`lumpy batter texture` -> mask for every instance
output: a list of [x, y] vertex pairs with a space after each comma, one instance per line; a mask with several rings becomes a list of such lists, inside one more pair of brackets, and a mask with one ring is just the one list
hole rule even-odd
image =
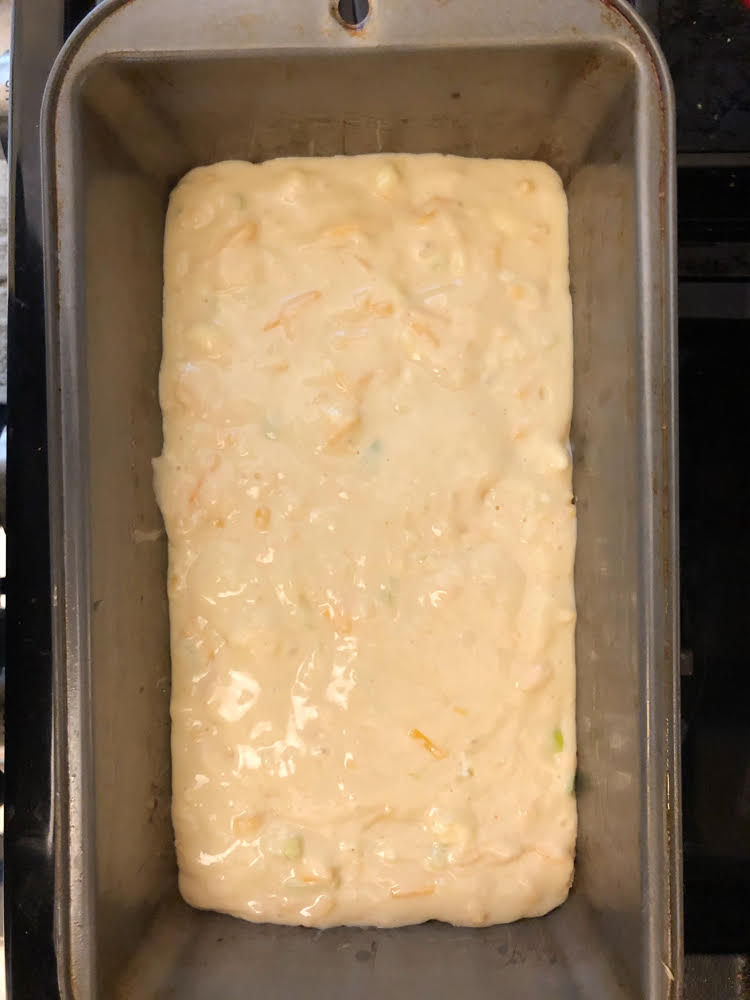
[[572, 385], [572, 342], [565, 196], [558, 176], [544, 164], [425, 155], [284, 159], [256, 165], [231, 161], [191, 171], [171, 195], [166, 228], [163, 362], [160, 383], [165, 449], [156, 464], [156, 488], [168, 531], [172, 665], [173, 814], [182, 893], [189, 903], [255, 920], [322, 926], [342, 923], [397, 925], [433, 919], [478, 926], [544, 913], [565, 899], [572, 876], [575, 833], [574, 619], [573, 571], [575, 524], [568, 441]]

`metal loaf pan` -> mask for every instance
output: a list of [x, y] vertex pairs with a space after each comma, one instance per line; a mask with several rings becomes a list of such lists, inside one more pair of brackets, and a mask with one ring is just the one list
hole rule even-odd
[[[270, 8], [258, 0], [109, 0], [96, 9], [64, 48], [48, 86], [42, 125], [44, 156], [56, 702], [57, 883], [56, 922], [60, 977], [66, 997], [95, 998], [378, 1000], [552, 1000], [675, 997], [682, 977], [675, 668], [676, 604], [673, 270], [674, 167], [671, 89], [663, 60], [641, 22], [620, 0], [376, 0], [365, 30], [354, 34], [337, 22], [325, 0], [293, 0]], [[372, 152], [381, 150], [538, 158], [560, 171], [569, 197], [575, 340], [574, 484], [580, 521], [576, 568], [580, 835], [574, 891], [561, 909], [541, 919], [481, 930], [431, 924], [399, 930], [312, 930], [252, 924], [189, 908], [178, 898], [170, 812], [169, 664], [165, 542], [152, 487], [151, 460], [162, 447], [157, 378], [161, 347], [162, 242], [169, 188], [191, 167], [223, 159]]]

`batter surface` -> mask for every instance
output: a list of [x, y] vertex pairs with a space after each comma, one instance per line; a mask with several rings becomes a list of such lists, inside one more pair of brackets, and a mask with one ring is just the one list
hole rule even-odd
[[575, 839], [574, 594], [575, 521], [568, 440], [573, 385], [566, 200], [558, 175], [541, 163], [386, 155], [218, 164], [188, 173], [170, 197], [165, 240], [164, 350], [160, 384], [165, 449], [156, 463], [156, 486], [168, 533], [172, 657], [173, 811], [182, 893], [189, 903], [255, 920], [322, 926], [342, 923], [400, 925], [432, 919], [479, 926], [544, 913], [564, 900], [571, 882]]

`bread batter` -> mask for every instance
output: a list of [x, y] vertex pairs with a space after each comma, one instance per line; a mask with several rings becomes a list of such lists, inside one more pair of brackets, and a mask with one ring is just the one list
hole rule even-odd
[[165, 240], [164, 350], [160, 384], [165, 449], [156, 463], [156, 486], [168, 533], [172, 657], [173, 811], [182, 893], [188, 902], [255, 920], [319, 926], [342, 924], [402, 925], [432, 919], [479, 926], [544, 913], [564, 901], [571, 881], [575, 838], [574, 593], [575, 514], [568, 440], [573, 385], [566, 198], [557, 174], [542, 163], [439, 156], [380, 155], [217, 164], [188, 173], [170, 197]]

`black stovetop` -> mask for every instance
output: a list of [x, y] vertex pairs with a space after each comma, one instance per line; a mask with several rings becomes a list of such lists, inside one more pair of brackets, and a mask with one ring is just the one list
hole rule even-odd
[[747, 459], [746, 429], [750, 422], [750, 209], [750, 166], [681, 169], [678, 182], [681, 243], [680, 317], [679, 322], [682, 700], [683, 806], [686, 947], [690, 952], [750, 951], [750, 666], [750, 577], [748, 573], [750, 466]]
[[[750, 364], [750, 0], [661, 0], [648, 12], [670, 64], [677, 100], [678, 171], [679, 391], [683, 827], [685, 907], [685, 945], [688, 953], [750, 952], [750, 680], [747, 655], [750, 650], [750, 575], [746, 567], [750, 550], [750, 519], [746, 510], [750, 473], [746, 459], [745, 426], [750, 420], [750, 396], [745, 383]], [[745, 996], [736, 982], [723, 995]]]
[[657, 33], [670, 67], [677, 100], [677, 143], [680, 154], [705, 152], [721, 155], [750, 153], [750, 0], [644, 0], [643, 4], [636, 2]]
[[[750, 647], [750, 516], [746, 509], [750, 475], [745, 428], [750, 422], [750, 393], [745, 382], [750, 371], [750, 0], [641, 0], [636, 5], [658, 35], [672, 69], [677, 101], [680, 312], [679, 333], [683, 784], [686, 943], [688, 953], [750, 952], [750, 671], [746, 658]], [[50, 848], [54, 811], [50, 784], [51, 712], [44, 355], [41, 285], [38, 112], [44, 77], [63, 39], [94, 0], [22, 0], [16, 10], [14, 68], [23, 114], [14, 109], [12, 167], [15, 255], [10, 274], [8, 540], [8, 726], [7, 892], [13, 918], [8, 929], [12, 998], [57, 996], [52, 908], [54, 871]], [[714, 965], [693, 966], [705, 980], [687, 980], [687, 997], [750, 997], [750, 984], [741, 981], [749, 964], [738, 962], [712, 979]]]

